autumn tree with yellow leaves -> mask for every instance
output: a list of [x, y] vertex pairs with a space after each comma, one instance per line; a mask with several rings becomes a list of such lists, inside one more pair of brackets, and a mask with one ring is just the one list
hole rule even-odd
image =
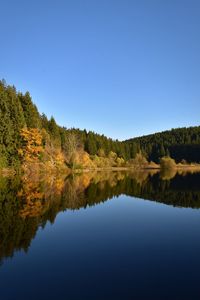
[[21, 139], [21, 147], [18, 151], [19, 154], [23, 161], [31, 162], [37, 160], [40, 156], [40, 155], [44, 150], [42, 144], [42, 135], [39, 129], [35, 128], [31, 128], [29, 129], [23, 128], [20, 133]]

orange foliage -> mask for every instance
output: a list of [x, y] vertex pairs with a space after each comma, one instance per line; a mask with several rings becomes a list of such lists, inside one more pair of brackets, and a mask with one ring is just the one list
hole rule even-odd
[[60, 164], [62, 164], [66, 161], [65, 160], [63, 153], [59, 151], [56, 155], [55, 158], [56, 162]]
[[77, 152], [77, 160], [76, 162], [81, 165], [82, 165], [83, 169], [85, 167], [86, 169], [87, 167], [90, 168], [94, 167], [94, 165], [90, 158], [89, 154], [87, 152], [80, 150], [82, 151]]
[[64, 182], [65, 177], [44, 176], [46, 178], [30, 177], [22, 177], [22, 189], [18, 192], [17, 196], [21, 203], [22, 207], [19, 212], [19, 214], [22, 218], [33, 217], [37, 217], [43, 215], [49, 208], [54, 200], [55, 202], [58, 196], [60, 196], [64, 188]]
[[24, 218], [28, 216], [30, 217], [34, 217], [40, 215], [43, 208], [42, 205], [41, 200], [43, 199], [44, 195], [38, 189], [37, 184], [36, 184], [33, 182], [26, 182], [25, 186], [24, 184], [22, 190], [18, 192], [18, 197], [22, 198], [25, 202], [24, 208], [20, 210], [20, 215]]
[[23, 128], [20, 133], [22, 140], [22, 148], [19, 149], [18, 152], [21, 157], [25, 160], [27, 161], [31, 161], [36, 160], [39, 156], [44, 150], [42, 146], [42, 135], [38, 129], [37, 128], [33, 128], [29, 129]]

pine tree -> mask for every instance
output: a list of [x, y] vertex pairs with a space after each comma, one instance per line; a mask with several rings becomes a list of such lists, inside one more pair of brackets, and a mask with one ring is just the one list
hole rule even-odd
[[33, 103], [30, 95], [29, 92], [26, 92], [25, 95], [19, 93], [19, 99], [20, 99], [23, 110], [26, 123], [27, 127], [30, 128], [41, 128], [41, 121], [39, 113], [36, 106]]

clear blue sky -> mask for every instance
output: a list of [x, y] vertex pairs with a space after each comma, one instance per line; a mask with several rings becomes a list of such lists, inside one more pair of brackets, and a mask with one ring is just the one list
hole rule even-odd
[[30, 91], [34, 102], [38, 107], [40, 112], [45, 112], [49, 118], [52, 114], [58, 123], [67, 127], [77, 127], [98, 132], [114, 138], [122, 139], [177, 127], [196, 125], [200, 125], [200, 0], [64, 0], [39, 0], [30, 1], [26, 0], [0, 0], [1, 10], [0, 26], [1, 30], [0, 57], [0, 78], [4, 78], [10, 84], [14, 84], [19, 91]]

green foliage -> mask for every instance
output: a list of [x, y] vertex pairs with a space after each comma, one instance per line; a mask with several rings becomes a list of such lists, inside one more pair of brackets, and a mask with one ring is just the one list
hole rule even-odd
[[40, 128], [41, 126], [41, 118], [36, 106], [33, 103], [30, 95], [29, 92], [26, 92], [24, 96], [22, 93], [18, 93], [18, 97], [21, 103], [23, 109], [24, 117], [26, 122], [26, 126], [29, 128]]
[[17, 150], [20, 141], [19, 136], [21, 128], [25, 126], [25, 121], [23, 111], [20, 100], [18, 96], [14, 87], [8, 86], [3, 82], [0, 81], [0, 148], [1, 164], [6, 165], [10, 165], [14, 163], [18, 158]]
[[138, 145], [139, 148], [147, 154], [147, 158], [149, 161], [153, 161], [158, 163], [162, 156], [171, 156], [177, 163], [184, 159], [188, 162], [200, 162], [200, 125], [195, 127], [183, 128], [179, 128], [166, 131], [145, 136], [127, 140], [124, 143], [129, 145], [130, 149], [134, 145]]
[[48, 123], [48, 129], [52, 139], [52, 141], [55, 147], [59, 147], [61, 146], [61, 142], [60, 129], [58, 125], [56, 123], [55, 119], [52, 117], [51, 117]]
[[105, 153], [104, 149], [100, 148], [97, 152], [98, 156], [101, 157], [105, 157]]

